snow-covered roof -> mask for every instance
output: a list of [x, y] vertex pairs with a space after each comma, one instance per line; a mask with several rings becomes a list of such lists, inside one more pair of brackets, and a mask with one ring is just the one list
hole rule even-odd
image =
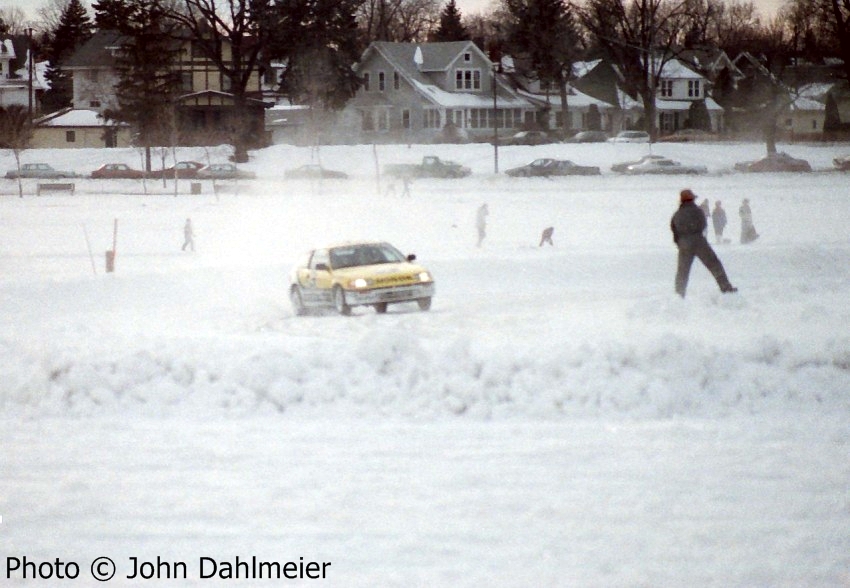
[[[656, 99], [656, 108], [666, 110], [688, 110], [695, 101], [687, 100]], [[715, 101], [711, 97], [707, 97], [704, 99], [706, 107], [709, 111], [723, 111], [724, 109]]]
[[584, 76], [595, 68], [603, 60], [599, 59], [588, 61], [582, 61], [574, 63], [572, 67], [572, 74], [577, 78], [585, 77]]
[[686, 79], [704, 79], [704, 76], [703, 76], [692, 69], [679, 59], [671, 59], [662, 65], [660, 76], [665, 78]]
[[0, 58], [11, 60], [16, 58], [16, 55], [13, 43], [11, 39], [0, 39]]
[[35, 122], [38, 126], [47, 127], [90, 127], [119, 126], [119, 124], [100, 117], [96, 111], [83, 109], [70, 109], [51, 114], [36, 120]]
[[[567, 100], [568, 107], [576, 107], [580, 108], [595, 105], [601, 108], [611, 108], [616, 106], [609, 103], [586, 94], [574, 88], [570, 88]], [[561, 103], [560, 93], [550, 93], [547, 98], [545, 95], [535, 94], [520, 90], [518, 93], [523, 96], [536, 101], [546, 101], [554, 107], [560, 107]]]
[[[434, 85], [413, 80], [413, 84], [421, 94], [427, 97], [436, 105], [451, 108], [493, 108], [493, 103], [492, 97], [476, 94], [445, 91]], [[517, 95], [508, 98], [498, 95], [497, 102], [498, 108], [527, 108], [532, 106], [527, 100]]]
[[[50, 85], [46, 77], [46, 74], [49, 64], [48, 60], [34, 63], [33, 72], [33, 89], [49, 89]], [[24, 83], [28, 83], [28, 71], [27, 67], [17, 69], [15, 73]]]
[[790, 110], [801, 111], [825, 111], [825, 103], [803, 96], [797, 96], [790, 105]]

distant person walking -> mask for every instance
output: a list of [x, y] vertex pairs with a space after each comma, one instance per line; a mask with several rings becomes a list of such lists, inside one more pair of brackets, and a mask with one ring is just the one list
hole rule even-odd
[[725, 211], [721, 205], [721, 201], [717, 200], [711, 215], [711, 218], [715, 234], [717, 243], [723, 243], [723, 233], [727, 223], [727, 216]]
[[554, 230], [554, 227], [548, 227], [543, 230], [540, 242], [538, 247], [542, 247], [546, 243], [550, 244], [550, 245], [554, 246], [552, 238]]
[[487, 217], [489, 214], [488, 204], [484, 203], [478, 208], [476, 216], [476, 225], [478, 237], [477, 247], [481, 247], [483, 241], [486, 236]]
[[746, 244], [756, 240], [759, 236], [755, 229], [753, 222], [752, 212], [749, 204], [749, 200], [745, 198], [739, 210], [739, 214], [741, 221], [741, 232], [740, 241], [742, 244]]
[[702, 210], [696, 206], [694, 193], [689, 188], [680, 192], [680, 206], [671, 219], [670, 225], [674, 241], [678, 248], [678, 260], [675, 287], [677, 294], [684, 298], [694, 257], [699, 258], [716, 280], [721, 292], [727, 293], [736, 292], [737, 288], [731, 285], [722, 264], [706, 239], [704, 233], [706, 226], [706, 217]]
[[191, 251], [195, 252], [194, 235], [193, 226], [190, 218], [187, 218], [183, 228], [184, 236], [184, 242], [182, 248], [184, 252], [188, 247]]

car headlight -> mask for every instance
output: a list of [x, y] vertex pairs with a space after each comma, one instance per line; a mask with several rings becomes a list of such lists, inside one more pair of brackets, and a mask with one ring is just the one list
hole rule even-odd
[[360, 289], [368, 287], [370, 281], [363, 278], [356, 278], [350, 282], [350, 287], [357, 289]]
[[419, 273], [418, 277], [421, 283], [422, 282], [430, 282], [433, 280], [432, 277], [429, 272], [425, 271]]

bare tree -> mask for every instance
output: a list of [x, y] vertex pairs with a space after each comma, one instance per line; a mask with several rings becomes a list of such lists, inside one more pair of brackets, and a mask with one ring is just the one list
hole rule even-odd
[[273, 0], [185, 0], [183, 7], [175, 8], [168, 5], [173, 3], [156, 0], [163, 4], [171, 18], [184, 27], [189, 32], [194, 47], [201, 51], [228, 81], [234, 103], [233, 108], [234, 116], [231, 127], [231, 138], [234, 149], [234, 160], [238, 162], [248, 161], [247, 148], [256, 130], [251, 127], [245, 113], [249, 100], [248, 86], [253, 76], [259, 73], [261, 52], [270, 30], [268, 20], [271, 15]]
[[15, 104], [4, 108], [0, 107], [0, 148], [10, 149], [13, 153], [18, 173], [18, 185], [19, 197], [23, 198], [23, 190], [21, 176], [21, 155], [30, 145], [33, 135], [33, 127], [29, 115], [27, 107]]
[[375, 41], [408, 42], [425, 42], [439, 23], [440, 7], [439, 0], [364, 0], [358, 12], [358, 21], [365, 37], [366, 44]]
[[654, 140], [657, 133], [655, 96], [661, 73], [665, 65], [675, 57], [675, 48], [686, 25], [687, 1], [669, 0], [588, 0], [582, 13], [582, 21], [599, 45], [606, 50], [613, 64], [620, 70], [626, 91], [633, 96], [639, 97], [644, 107], [645, 129]]

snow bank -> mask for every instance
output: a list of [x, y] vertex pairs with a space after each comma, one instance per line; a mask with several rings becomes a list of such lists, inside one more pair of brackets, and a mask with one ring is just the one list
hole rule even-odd
[[[716, 173], [700, 178], [625, 178], [616, 175], [546, 180], [493, 177], [488, 145], [379, 148], [381, 162], [414, 160], [431, 151], [474, 167], [477, 176], [462, 181], [415, 181], [411, 199], [388, 196], [371, 180], [375, 154], [369, 147], [332, 147], [315, 150], [281, 146], [255, 153], [249, 164], [261, 177], [230, 193], [173, 196], [168, 185], [161, 194], [121, 194], [122, 184], [79, 179], [78, 195], [3, 199], [0, 264], [5, 314], [0, 342], [0, 411], [23, 415], [190, 414], [384, 415], [417, 419], [558, 419], [593, 416], [636, 418], [698, 417], [785, 412], [847, 413], [850, 406], [850, 310], [850, 246], [845, 220], [850, 211], [845, 175], [834, 173], [757, 175]], [[436, 274], [438, 294], [430, 314], [401, 306], [380, 317], [363, 308], [350, 318], [331, 316], [293, 317], [286, 298], [287, 269], [302, 251], [318, 243], [358, 237], [385, 238], [418, 256]], [[722, 298], [704, 268], [695, 266], [686, 301], [671, 293], [675, 256], [667, 225], [683, 185], [712, 200], [722, 198], [730, 215], [730, 243], [717, 248], [740, 294]], [[642, 145], [553, 146], [501, 149], [504, 167], [550, 153], [586, 164], [604, 165], [638, 155]], [[740, 159], [757, 157], [759, 145], [655, 145], [723, 171]], [[351, 182], [285, 182], [281, 171], [316, 158], [356, 176]], [[133, 150], [27, 153], [80, 169], [117, 156], [138, 156]], [[736, 244], [736, 207], [743, 195], [750, 198], [762, 238], [750, 247]], [[473, 212], [483, 200], [490, 203], [489, 233], [483, 249], [474, 248]], [[119, 219], [117, 274], [102, 275], [102, 252], [112, 245], [113, 219]], [[839, 150], [833, 146], [795, 146], [822, 170]], [[199, 253], [179, 252], [183, 219], [193, 217]], [[537, 248], [540, 229], [553, 224], [556, 247]], [[185, 150], [179, 159], [199, 158], [208, 152]], [[210, 158], [225, 156], [218, 147]]]

